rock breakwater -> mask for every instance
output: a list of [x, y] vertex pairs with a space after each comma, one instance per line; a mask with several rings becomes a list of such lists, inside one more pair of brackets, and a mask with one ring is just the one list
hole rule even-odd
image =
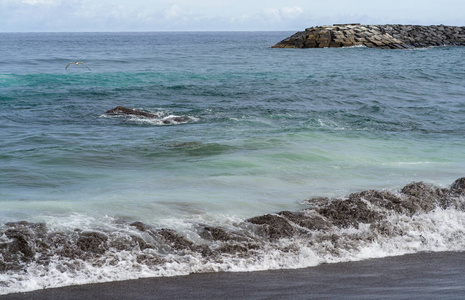
[[435, 46], [465, 46], [465, 27], [438, 25], [425, 26], [415, 25], [363, 25], [358, 24], [336, 24], [332, 26], [320, 26], [308, 28], [304, 31], [298, 32], [275, 45], [271, 48], [316, 48], [365, 46], [371, 48], [394, 49], [400, 49], [419, 48]]

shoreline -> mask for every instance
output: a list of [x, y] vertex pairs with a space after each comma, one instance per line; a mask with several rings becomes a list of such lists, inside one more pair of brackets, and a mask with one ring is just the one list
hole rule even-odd
[[465, 266], [465, 252], [424, 252], [413, 254], [350, 262], [326, 264], [304, 269], [258, 271], [254, 272], [229, 272], [193, 274], [185, 276], [149, 278], [63, 287], [0, 296], [0, 299], [88, 299], [93, 297], [99, 299], [237, 299], [307, 299], [311, 298], [378, 299], [406, 298], [413, 299], [430, 299], [440, 297], [445, 299], [458, 298], [465, 294], [465, 274], [462, 272]]
[[[438, 188], [418, 181], [407, 185], [398, 193], [384, 191], [368, 190], [348, 195], [346, 199], [318, 198], [308, 200], [308, 209], [297, 212], [286, 211], [254, 217], [230, 227], [195, 223], [192, 232], [199, 236], [199, 240], [191, 240], [186, 233], [167, 228], [156, 228], [142, 222], [122, 223], [119, 231], [111, 230], [100, 230], [84, 231], [77, 229], [69, 233], [47, 229], [46, 223], [31, 223], [24, 221], [6, 223], [3, 233], [9, 240], [0, 250], [3, 260], [0, 265], [4, 274], [11, 274], [0, 282], [4, 293], [23, 291], [38, 287], [55, 287], [62, 285], [119, 280], [144, 276], [156, 276], [200, 273], [213, 271], [231, 271], [268, 270], [278, 268], [302, 268], [324, 262], [347, 261], [433, 251], [463, 251], [465, 247], [462, 237], [464, 218], [462, 204], [465, 193], [465, 177], [457, 179], [449, 188]], [[227, 275], [234, 282], [252, 275]], [[296, 270], [287, 277], [285, 287], [293, 282]], [[254, 275], [252, 281], [267, 282], [266, 278], [259, 279]], [[222, 274], [215, 272], [213, 283]], [[208, 275], [193, 275], [188, 278], [195, 278]], [[160, 285], [169, 285], [171, 278]], [[269, 287], [279, 285], [277, 281]], [[228, 284], [221, 290], [228, 290]], [[127, 292], [125, 287], [120, 293]]]

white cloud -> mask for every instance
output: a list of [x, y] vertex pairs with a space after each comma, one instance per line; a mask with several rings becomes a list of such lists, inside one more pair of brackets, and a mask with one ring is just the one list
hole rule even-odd
[[297, 6], [293, 6], [295, 7], [272, 8], [265, 8], [264, 11], [265, 17], [271, 18], [272, 19], [276, 21], [279, 21], [283, 19], [293, 19], [299, 17], [304, 11], [301, 7]]
[[348, 22], [373, 23], [403, 23], [465, 25], [462, 13], [465, 9], [465, 1], [447, 0], [426, 2], [419, 0], [404, 0], [398, 5], [393, 6], [384, 0], [355, 0], [351, 2], [340, 0], [315, 1], [299, 0], [290, 0], [283, 6], [282, 1], [274, 0], [260, 1], [238, 0], [73, 0], [0, 0], [0, 32], [9, 31], [137, 31], [190, 30], [301, 30], [309, 26]]
[[270, 19], [276, 20], [280, 20], [281, 18], [280, 12], [279, 9], [273, 8], [265, 8], [264, 11], [265, 17], [272, 18]]
[[293, 6], [295, 7], [285, 7], [280, 9], [280, 12], [283, 17], [288, 18], [298, 18], [304, 11], [301, 7], [297, 6]]
[[165, 10], [164, 14], [167, 19], [176, 18], [181, 16], [182, 10], [180, 6], [176, 4], [173, 4], [171, 7]]
[[20, 2], [30, 5], [35, 5], [42, 4], [49, 5], [54, 4], [54, 1], [52, 0], [24, 0]]

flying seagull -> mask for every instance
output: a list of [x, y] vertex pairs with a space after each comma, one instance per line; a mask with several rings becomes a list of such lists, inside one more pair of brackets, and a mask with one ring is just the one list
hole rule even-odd
[[81, 64], [85, 66], [90, 72], [90, 69], [85, 63], [81, 62], [70, 62], [66, 65], [65, 69], [67, 69], [71, 64], [75, 64], [77, 66], [81, 65]]

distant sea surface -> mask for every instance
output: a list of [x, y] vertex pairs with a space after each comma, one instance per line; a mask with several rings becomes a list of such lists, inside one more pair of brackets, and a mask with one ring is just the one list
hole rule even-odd
[[[273, 241], [265, 240], [258, 246], [243, 243], [245, 235], [257, 243], [259, 234], [245, 222], [247, 218], [286, 210], [295, 211], [307, 208], [304, 200], [316, 197], [339, 197], [367, 189], [397, 191], [413, 180], [447, 188], [455, 179], [465, 176], [465, 47], [443, 47], [409, 50], [384, 50], [364, 48], [318, 49], [275, 49], [269, 48], [294, 32], [158, 32], [154, 33], [0, 33], [0, 234], [0, 294], [75, 284], [216, 271], [244, 271], [306, 267], [328, 262], [339, 262], [425, 251], [463, 251], [465, 212], [458, 209], [440, 209], [418, 216], [397, 215], [394, 222], [405, 222], [403, 234], [377, 240], [351, 240], [351, 246], [328, 252], [327, 245], [310, 243], [311, 238]], [[211, 226], [242, 237], [227, 245], [243, 248], [206, 256], [205, 249], [216, 250], [225, 246], [226, 240], [205, 238], [200, 228]], [[106, 114], [115, 106], [126, 106], [155, 114], [155, 118]], [[364, 228], [331, 228], [331, 234], [348, 235]], [[184, 239], [185, 247], [173, 246], [173, 237]], [[81, 65], [66, 65], [77, 61], [86, 63]]]

